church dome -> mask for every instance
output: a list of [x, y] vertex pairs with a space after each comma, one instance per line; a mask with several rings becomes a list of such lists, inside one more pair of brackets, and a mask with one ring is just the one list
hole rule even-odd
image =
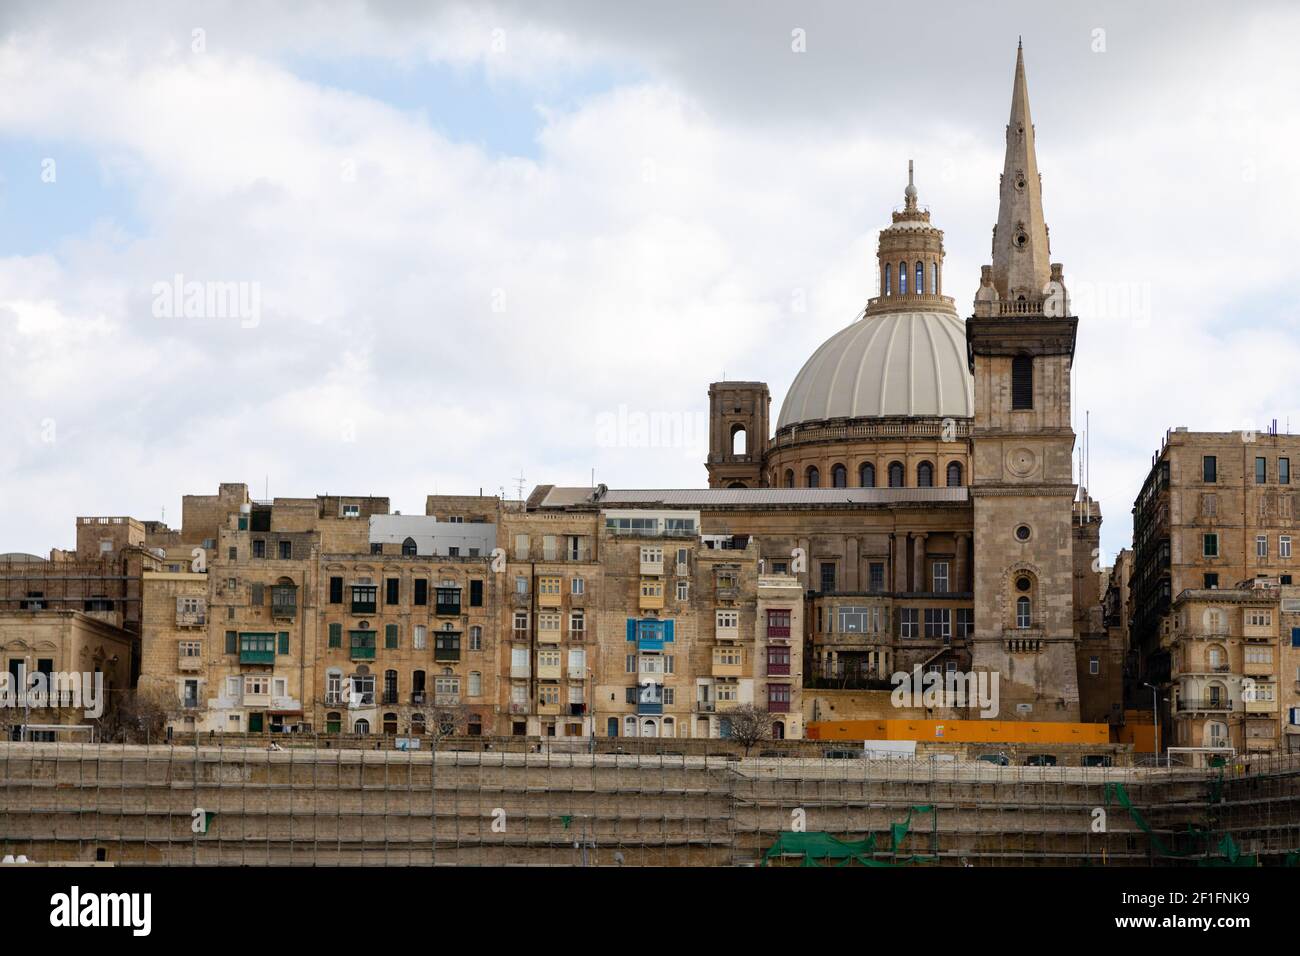
[[953, 313], [923, 311], [896, 311], [864, 315], [831, 337], [816, 350], [796, 376], [783, 403], [777, 425], [778, 432], [788, 426], [832, 419], [872, 417], [904, 417], [969, 418], [974, 415], [973, 379], [968, 369], [964, 325]]

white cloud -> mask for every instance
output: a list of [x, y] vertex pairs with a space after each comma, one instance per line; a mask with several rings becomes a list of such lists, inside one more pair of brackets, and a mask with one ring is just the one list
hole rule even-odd
[[[425, 493], [508, 489], [521, 469], [530, 482], [628, 484], [702, 485], [699, 450], [597, 446], [597, 419], [627, 409], [685, 416], [705, 411], [707, 382], [726, 377], [768, 380], [778, 406], [801, 361], [873, 295], [875, 233], [900, 199], [908, 157], [948, 244], [945, 287], [967, 311], [994, 219], [1015, 27], [1001, 22], [928, 27], [935, 51], [921, 63], [878, 30], [865, 37], [875, 56], [854, 49], [854, 25], [819, 13], [804, 60], [789, 52], [785, 7], [761, 7], [745, 22], [712, 12], [617, 24], [598, 7], [412, 7], [348, 3], [314, 18], [231, 5], [114, 10], [32, 6], [9, 11], [0, 52], [0, 135], [85, 146], [138, 202], [140, 235], [104, 223], [38, 257], [0, 259], [0, 350], [9, 400], [4, 435], [16, 453], [0, 475], [0, 493], [14, 515], [5, 549], [38, 550], [70, 543], [75, 513], [177, 514], [178, 497], [236, 479], [283, 494], [351, 491], [389, 494], [403, 511], [420, 510]], [[1108, 8], [1109, 52], [1089, 54], [1083, 18], [1041, 21], [1026, 50], [1053, 248], [1081, 305], [1076, 410], [1093, 414], [1092, 486], [1105, 508], [1108, 553], [1127, 539], [1128, 509], [1165, 427], [1224, 428], [1300, 414], [1288, 379], [1300, 355], [1288, 237], [1300, 200], [1289, 163], [1300, 135], [1288, 98], [1300, 80], [1276, 9], [1194, 31]], [[295, 75], [295, 56], [435, 61], [538, 92], [541, 129], [536, 158], [502, 158], [436, 133], [436, 120]], [[149, 290], [180, 273], [190, 280], [257, 282], [263, 314], [255, 329], [230, 319], [154, 319]], [[643, 78], [557, 108], [543, 95], [565, 75], [618, 62]], [[1136, 290], [1150, 317], [1117, 311], [1115, 295]], [[202, 56], [188, 47], [194, 25], [208, 31]], [[492, 29], [504, 29], [506, 51], [492, 50]], [[44, 420], [58, 423], [53, 444], [41, 438]]]

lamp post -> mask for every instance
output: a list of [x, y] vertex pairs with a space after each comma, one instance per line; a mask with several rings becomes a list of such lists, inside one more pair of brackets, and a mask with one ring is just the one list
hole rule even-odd
[[1158, 764], [1159, 750], [1159, 725], [1158, 721], [1159, 713], [1159, 692], [1157, 687], [1150, 683], [1144, 683], [1144, 686], [1150, 688], [1153, 694], [1153, 715], [1154, 747], [1154, 755], [1156, 763]]

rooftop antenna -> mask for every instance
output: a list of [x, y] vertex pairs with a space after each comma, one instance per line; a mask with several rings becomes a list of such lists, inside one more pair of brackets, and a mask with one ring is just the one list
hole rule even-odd
[[523, 501], [523, 491], [526, 480], [521, 467], [520, 473], [514, 481], [517, 489], [517, 499]]

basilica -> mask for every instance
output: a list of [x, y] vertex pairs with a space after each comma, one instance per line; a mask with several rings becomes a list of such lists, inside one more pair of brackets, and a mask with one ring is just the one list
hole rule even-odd
[[1003, 719], [1113, 722], [1119, 706], [1103, 692], [1093, 642], [1100, 638], [1095, 560], [1101, 514], [1074, 483], [1070, 377], [1078, 322], [1071, 314], [1061, 264], [1051, 262], [1023, 51], [1017, 50], [991, 263], [983, 267], [971, 315], [963, 320], [944, 288], [944, 235], [921, 205], [910, 167], [903, 205], [879, 235], [874, 294], [857, 317], [816, 349], [794, 379], [771, 430], [768, 387], [762, 382], [721, 382], [710, 385], [709, 491], [692, 502], [729, 532], [759, 535], [768, 568], [785, 570], [793, 553], [806, 557], [809, 680], [870, 685], [899, 668], [996, 672], [1001, 676]]

